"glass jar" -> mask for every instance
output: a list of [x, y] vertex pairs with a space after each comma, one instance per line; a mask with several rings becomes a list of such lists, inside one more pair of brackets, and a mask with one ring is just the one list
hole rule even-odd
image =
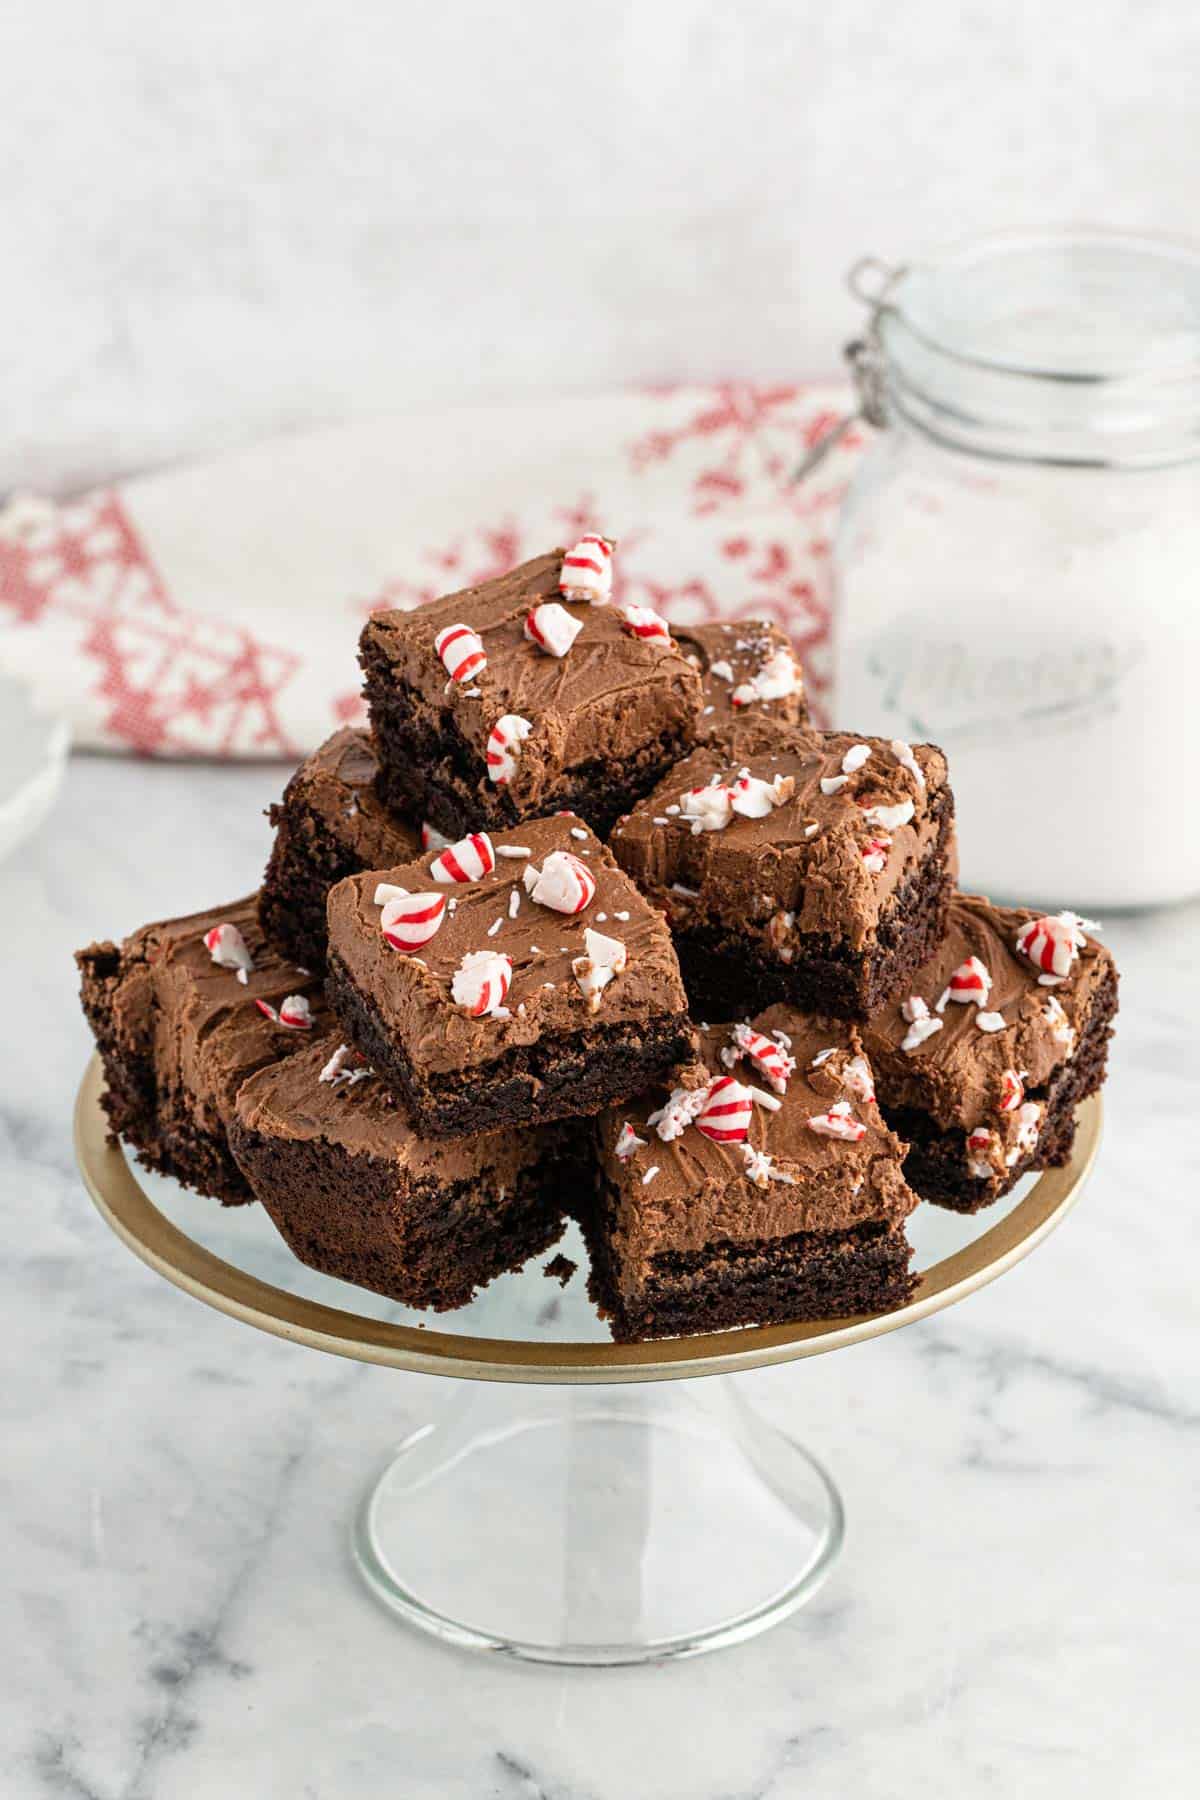
[[869, 418], [884, 425], [863, 459], [841, 517], [834, 553], [836, 724], [859, 732], [940, 743], [948, 754], [958, 814], [962, 886], [1016, 901], [1092, 908], [1154, 905], [1200, 893], [1200, 307], [1200, 249], [1160, 240], [1090, 232], [995, 238], [893, 273], [868, 297], [873, 312], [866, 340], [853, 348]]

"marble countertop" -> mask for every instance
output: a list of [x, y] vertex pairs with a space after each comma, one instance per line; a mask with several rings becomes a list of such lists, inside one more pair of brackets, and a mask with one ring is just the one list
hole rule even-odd
[[0, 1184], [6, 1197], [3, 1553], [7, 1614], [0, 1791], [11, 1800], [581, 1800], [778, 1800], [839, 1793], [880, 1800], [915, 1791], [972, 1796], [1184, 1795], [1196, 1774], [1191, 1643], [1200, 1558], [1194, 1511], [1200, 1449], [1195, 1333], [1200, 907], [1106, 923], [1125, 978], [1101, 1162], [1079, 1210], [1028, 1262], [963, 1306], [851, 1352], [744, 1378], [762, 1412], [798, 1431], [836, 1471], [849, 1509], [849, 1546], [826, 1587], [784, 1626], [744, 1647], [684, 1664], [616, 1671], [534, 1669], [474, 1658], [408, 1633], [373, 1604], [347, 1567], [344, 1523], [384, 1444], [421, 1420], [432, 1382], [321, 1356], [248, 1331], [159, 1281], [121, 1246], [88, 1203], [72, 1161], [69, 1113], [89, 1042], [76, 1002], [71, 951], [81, 943], [254, 886], [266, 852], [262, 808], [283, 783], [279, 769], [192, 769], [76, 758], [55, 816], [0, 872], [7, 1019], [0, 1118]]

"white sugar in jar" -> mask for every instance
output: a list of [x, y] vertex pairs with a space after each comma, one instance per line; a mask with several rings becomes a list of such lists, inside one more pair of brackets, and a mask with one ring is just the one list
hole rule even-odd
[[1158, 240], [1088, 232], [993, 239], [893, 274], [872, 297], [872, 330], [855, 355], [870, 411], [884, 426], [867, 452], [844, 509], [835, 550], [836, 724], [847, 729], [941, 744], [948, 754], [958, 810], [962, 886], [1004, 898], [1089, 908], [1150, 906], [1200, 893], [1200, 249]]

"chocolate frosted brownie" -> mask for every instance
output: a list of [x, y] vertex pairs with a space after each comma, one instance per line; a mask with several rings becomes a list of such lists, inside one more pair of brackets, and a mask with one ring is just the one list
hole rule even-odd
[[553, 1244], [562, 1231], [565, 1145], [560, 1128], [507, 1132], [442, 1143], [419, 1138], [387, 1087], [343, 1044], [334, 1048], [328, 1039], [257, 1073], [241, 1087], [230, 1137], [241, 1170], [292, 1250], [302, 1262], [415, 1307], [443, 1310], [466, 1304], [481, 1285]]
[[736, 1017], [747, 1001], [784, 1000], [805, 1011], [863, 1018], [909, 985], [916, 969], [931, 955], [944, 930], [950, 891], [953, 801], [941, 750], [837, 733], [789, 730], [763, 718], [735, 726], [736, 738], [699, 747], [614, 829], [610, 842], [617, 859], [652, 901], [668, 914], [689, 996], [701, 1016]]
[[[604, 577], [570, 565], [594, 561], [608, 575], [612, 551], [596, 538], [568, 553], [558, 550], [525, 563], [507, 575], [411, 612], [379, 612], [364, 627], [359, 647], [368, 704], [382, 767], [378, 786], [385, 801], [454, 837], [479, 828], [503, 828], [528, 817], [570, 807], [603, 833], [690, 746], [701, 707], [700, 677], [670, 637], [666, 624], [647, 608], [603, 605]], [[595, 599], [570, 598], [594, 590]]]
[[336, 733], [298, 767], [287, 784], [281, 803], [272, 806], [268, 814], [277, 832], [259, 898], [259, 916], [264, 933], [283, 956], [316, 973], [325, 967], [326, 899], [330, 887], [352, 873], [409, 860], [421, 851], [420, 825], [391, 813], [374, 790], [379, 764], [368, 732], [346, 728]]
[[511, 834], [478, 834], [413, 864], [348, 878], [329, 893], [328, 995], [347, 1037], [405, 1101], [419, 1131], [447, 1137], [596, 1112], [610, 1101], [648, 1085], [690, 1050], [691, 1028], [675, 955], [663, 917], [644, 900], [589, 829], [570, 814], [528, 822]]
[[680, 1074], [680, 1086], [608, 1111], [598, 1123], [599, 1167], [594, 1202], [582, 1220], [591, 1260], [591, 1292], [620, 1342], [750, 1324], [841, 1316], [889, 1309], [907, 1301], [913, 1286], [904, 1221], [917, 1203], [901, 1172], [904, 1147], [886, 1127], [874, 1101], [871, 1071], [855, 1028], [807, 1019], [786, 1006], [774, 1006], [748, 1023], [703, 1028], [700, 1061]]
[[249, 1074], [286, 1056], [325, 1027], [327, 1017], [318, 984], [284, 961], [263, 939], [257, 918], [257, 895], [223, 907], [144, 927], [120, 945], [100, 942], [76, 954], [82, 977], [81, 998], [104, 1062], [107, 1088], [104, 1104], [114, 1131], [131, 1141], [143, 1163], [229, 1205], [254, 1198], [230, 1152], [227, 1135], [238, 1090]]
[[1032, 911], [998, 907], [979, 897], [957, 895], [951, 904], [948, 933], [928, 964], [914, 973], [909, 994], [882, 1007], [862, 1029], [876, 1074], [885, 1117], [910, 1146], [904, 1172], [920, 1197], [962, 1212], [974, 1212], [1005, 1194], [1028, 1171], [1065, 1163], [1073, 1143], [1076, 1105], [1101, 1085], [1117, 1000], [1117, 974], [1111, 957], [1071, 913], [1047, 917]]
[[703, 704], [696, 732], [697, 742], [706, 742], [727, 732], [733, 723], [764, 716], [794, 727], [809, 722], [801, 665], [786, 634], [771, 622], [751, 619], [713, 622], [689, 627], [672, 626], [672, 634], [685, 656], [696, 667], [702, 678]]

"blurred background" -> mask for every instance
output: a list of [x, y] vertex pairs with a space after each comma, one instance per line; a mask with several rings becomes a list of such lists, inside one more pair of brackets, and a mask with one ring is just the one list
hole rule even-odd
[[764, 0], [736, 9], [665, 0], [652, 3], [408, 6], [279, 0], [178, 10], [151, 0], [50, 0], [5, 8], [0, 44], [9, 79], [0, 121], [0, 163], [10, 247], [0, 291], [0, 371], [7, 427], [0, 441], [0, 483], [60, 491], [299, 426], [449, 399], [644, 381], [826, 375], [854, 318], [840, 280], [864, 250], [897, 260], [991, 229], [1079, 219], [1150, 230], [1186, 230], [1195, 222], [1195, 103], [1200, 11], [1124, 0], [991, 6], [985, 0], [831, 1]]

